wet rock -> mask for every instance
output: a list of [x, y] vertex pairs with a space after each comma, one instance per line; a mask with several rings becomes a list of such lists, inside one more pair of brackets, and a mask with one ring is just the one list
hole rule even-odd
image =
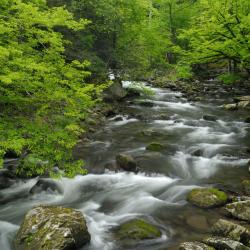
[[194, 189], [188, 194], [187, 199], [190, 203], [198, 207], [203, 208], [212, 208], [224, 205], [227, 201], [228, 200], [228, 196], [224, 192], [217, 190], [219, 189], [211, 188], [196, 188], [198, 189]]
[[237, 108], [246, 109], [250, 109], [250, 101], [243, 101], [239, 102], [237, 106], [239, 107]]
[[215, 248], [215, 249], [224, 250], [250, 250], [249, 248], [245, 246], [241, 243], [237, 241], [232, 240], [228, 238], [218, 237], [209, 237], [205, 239], [204, 238], [203, 243], [204, 243]]
[[0, 189], [3, 189], [8, 188], [15, 183], [15, 180], [11, 177], [13, 177], [11, 172], [7, 169], [1, 169], [0, 172]]
[[204, 120], [209, 121], [215, 121], [219, 119], [215, 116], [211, 115], [204, 115], [203, 118]]
[[250, 231], [246, 228], [245, 227], [230, 221], [222, 219], [220, 219], [220, 220], [216, 222], [212, 228], [212, 233], [215, 235], [223, 237], [226, 237], [236, 241], [239, 241], [249, 246], [250, 236]]
[[201, 231], [208, 231], [209, 229], [209, 227], [206, 217], [201, 215], [195, 215], [188, 217], [186, 220], [187, 224], [194, 229], [200, 232]]
[[123, 117], [119, 116], [115, 118], [114, 121], [123, 121]]
[[181, 244], [179, 248], [179, 250], [214, 250], [214, 248], [203, 243], [197, 242], [185, 242]]
[[156, 151], [156, 152], [160, 151], [164, 149], [164, 146], [161, 144], [156, 142], [152, 142], [152, 143], [147, 146], [146, 145], [146, 150], [151, 151]]
[[245, 119], [245, 123], [250, 123], [250, 116], [249, 116]]
[[192, 156], [201, 157], [203, 154], [203, 150], [202, 149], [198, 149], [192, 152], [191, 153]]
[[153, 107], [154, 105], [154, 103], [149, 101], [141, 101], [140, 100], [139, 105], [146, 107]]
[[227, 204], [226, 207], [226, 211], [232, 216], [238, 219], [250, 222], [250, 200], [246, 200], [246, 201], [235, 202], [230, 204]]
[[116, 237], [120, 240], [132, 240], [139, 241], [144, 240], [155, 239], [161, 237], [161, 232], [158, 228], [151, 224], [143, 220], [139, 219], [135, 219], [121, 225], [116, 233]]
[[224, 107], [224, 109], [231, 111], [237, 110], [238, 109], [237, 104], [225, 104]]
[[250, 196], [250, 179], [246, 180], [245, 179], [242, 183], [243, 189], [245, 194]]
[[233, 98], [236, 103], [243, 101], [249, 101], [250, 103], [250, 96], [241, 96], [239, 97], [235, 97]]
[[122, 169], [126, 171], [136, 172], [137, 170], [137, 164], [133, 157], [129, 155], [124, 154], [120, 154], [116, 156], [116, 161], [118, 166]]
[[35, 185], [31, 188], [30, 192], [31, 194], [35, 194], [40, 193], [44, 191], [52, 193], [56, 193], [54, 192], [61, 194], [63, 193], [63, 188], [57, 183], [54, 180], [50, 179], [39, 179]]
[[44, 249], [49, 250], [72, 250], [80, 247], [86, 244], [90, 241], [90, 235], [87, 228], [86, 222], [81, 212], [70, 208], [57, 207], [49, 206], [39, 206], [34, 208], [27, 213], [23, 222], [16, 236], [14, 244], [16, 250], [29, 250], [33, 249], [40, 250]]
[[126, 96], [127, 92], [126, 91], [122, 86], [122, 84], [120, 80], [117, 80], [113, 82], [113, 84], [108, 87], [103, 93], [103, 99], [108, 102], [113, 102], [122, 100]]

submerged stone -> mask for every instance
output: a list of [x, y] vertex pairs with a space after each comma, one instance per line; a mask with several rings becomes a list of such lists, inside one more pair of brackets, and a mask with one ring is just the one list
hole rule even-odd
[[34, 208], [27, 213], [23, 222], [16, 236], [14, 244], [16, 250], [34, 250], [32, 249], [40, 250], [44, 249], [49, 250], [71, 250], [79, 248], [86, 244], [90, 241], [90, 235], [87, 228], [86, 222], [81, 212], [70, 208], [66, 208], [53, 206], [39, 206]]
[[228, 198], [227, 194], [217, 189], [213, 188], [196, 188], [198, 189], [194, 189], [188, 194], [187, 199], [190, 203], [198, 207], [203, 208], [212, 208], [224, 205], [227, 202]]
[[151, 224], [141, 219], [135, 219], [121, 225], [118, 230], [116, 234], [117, 238], [120, 240], [132, 240], [139, 241], [144, 240], [155, 239], [161, 237], [161, 232], [158, 228]]
[[226, 209], [227, 212], [234, 217], [238, 219], [250, 222], [250, 200], [246, 200], [246, 201], [235, 202], [230, 204], [227, 204]]

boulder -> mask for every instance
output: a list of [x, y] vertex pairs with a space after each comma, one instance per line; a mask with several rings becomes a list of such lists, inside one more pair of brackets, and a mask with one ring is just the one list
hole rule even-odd
[[232, 240], [239, 241], [249, 246], [250, 240], [250, 231], [246, 228], [245, 227], [230, 221], [222, 219], [220, 219], [214, 224], [212, 228], [212, 232], [213, 234], [218, 236], [230, 238]]
[[44, 249], [49, 250], [72, 250], [81, 247], [89, 242], [90, 242], [90, 235], [87, 228], [86, 222], [81, 212], [70, 208], [57, 207], [51, 206], [39, 206], [34, 208], [27, 213], [23, 222], [16, 236], [14, 243], [16, 250], [34, 250], [32, 249], [40, 250]]
[[158, 228], [151, 224], [141, 219], [135, 219], [121, 225], [118, 229], [116, 233], [116, 237], [120, 240], [131, 240], [140, 241], [144, 240], [155, 239], [161, 237], [161, 232]]
[[225, 104], [224, 107], [225, 110], [233, 111], [238, 109], [237, 104]]
[[226, 211], [232, 216], [238, 219], [250, 222], [250, 200], [246, 200], [246, 201], [235, 202], [230, 204], [227, 204], [226, 207]]
[[137, 164], [133, 157], [129, 155], [124, 154], [120, 154], [116, 156], [116, 160], [118, 167], [119, 167], [124, 170], [126, 171], [135, 172], [137, 171]]
[[151, 151], [159, 151], [163, 150], [164, 146], [162, 144], [155, 142], [150, 143], [147, 147], [146, 145], [146, 150]]
[[214, 248], [203, 243], [197, 242], [185, 242], [181, 244], [179, 248], [179, 250], [214, 250]]
[[204, 243], [215, 248], [215, 249], [222, 250], [250, 250], [247, 246], [245, 246], [241, 243], [237, 241], [232, 240], [228, 238], [218, 237], [209, 237], [205, 239], [204, 238], [203, 243]]
[[203, 118], [204, 120], [209, 121], [213, 121], [213, 122], [219, 119], [215, 116], [211, 115], [204, 115]]
[[122, 84], [120, 80], [116, 80], [103, 92], [103, 99], [108, 102], [113, 102], [122, 100], [126, 96], [127, 92], [126, 91], [122, 86]]
[[246, 109], [250, 109], [250, 101], [243, 101], [239, 102], [237, 106], [239, 107], [237, 108]]
[[196, 150], [195, 150], [192, 152], [191, 153], [192, 156], [201, 157], [203, 154], [204, 153], [202, 149], [198, 149]]
[[227, 194], [214, 188], [196, 188], [198, 189], [194, 189], [188, 194], [187, 199], [190, 203], [198, 207], [203, 208], [212, 208], [224, 205], [227, 202], [228, 198]]
[[242, 96], [240, 97], [235, 97], [233, 98], [236, 103], [243, 101], [250, 101], [250, 96]]
[[250, 116], [247, 117], [247, 119], [246, 117], [244, 122], [246, 123], [250, 123]]
[[56, 193], [54, 192], [61, 194], [63, 193], [63, 188], [55, 181], [51, 179], [39, 179], [35, 185], [31, 188], [30, 193], [33, 194], [40, 193], [44, 191], [52, 193]]
[[0, 169], [0, 189], [3, 189], [8, 188], [15, 183], [15, 179], [11, 178], [13, 177], [11, 172], [7, 169]]

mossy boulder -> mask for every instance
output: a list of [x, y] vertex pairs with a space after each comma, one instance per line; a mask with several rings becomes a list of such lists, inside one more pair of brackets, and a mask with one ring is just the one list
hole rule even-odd
[[214, 250], [214, 248], [203, 243], [199, 242], [185, 242], [181, 244], [179, 248], [179, 250]]
[[160, 151], [164, 149], [164, 146], [162, 144], [155, 142], [150, 143], [147, 147], [146, 145], [146, 150], [151, 151], [156, 151], [156, 152]]
[[81, 247], [86, 244], [90, 241], [90, 235], [87, 228], [86, 222], [81, 212], [70, 208], [59, 207], [53, 206], [39, 206], [34, 208], [27, 213], [23, 222], [16, 236], [14, 243], [16, 250], [34, 250], [32, 249], [40, 250], [44, 249], [49, 250], [71, 250]]
[[133, 157], [129, 155], [125, 154], [120, 154], [116, 156], [116, 162], [119, 168], [120, 168], [126, 171], [132, 172], [136, 172], [138, 171], [137, 166], [137, 164]]
[[250, 246], [250, 231], [245, 227], [234, 222], [228, 221], [229, 220], [220, 219], [214, 224], [212, 228], [212, 232], [213, 234], [218, 236], [230, 238], [232, 240], [239, 241], [246, 245]]
[[225, 104], [224, 107], [225, 110], [233, 111], [238, 109], [237, 104], [233, 103], [235, 104]]
[[142, 219], [135, 219], [121, 225], [118, 229], [116, 233], [117, 240], [118, 239], [124, 241], [128, 240], [137, 241], [147, 240], [154, 239], [161, 237], [161, 232], [158, 228]]
[[227, 194], [217, 189], [213, 188], [196, 188], [198, 189], [194, 189], [188, 194], [187, 199], [190, 203], [198, 207], [203, 208], [212, 208], [224, 205], [227, 202], [228, 198]]
[[250, 200], [246, 200], [246, 201], [235, 202], [230, 204], [227, 204], [226, 209], [226, 210], [229, 214], [235, 218], [246, 221], [250, 222]]

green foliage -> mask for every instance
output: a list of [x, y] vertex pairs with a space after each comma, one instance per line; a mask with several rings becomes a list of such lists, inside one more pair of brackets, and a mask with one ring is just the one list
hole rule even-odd
[[224, 83], [227, 84], [231, 84], [235, 83], [243, 78], [239, 75], [230, 73], [226, 73], [221, 75], [217, 78], [220, 80]]
[[[249, 71], [250, 65], [250, 48], [249, 44], [250, 32], [250, 2], [246, 0], [228, 0], [230, 1], [222, 0], [200, 0], [197, 5], [201, 15], [193, 17], [192, 25], [189, 29], [183, 30], [179, 37], [179, 38], [188, 43], [188, 47], [183, 52], [184, 57], [188, 64], [206, 63], [213, 62], [228, 61], [231, 68], [231, 62], [234, 62], [234, 67], [230, 70], [229, 74], [237, 69]], [[227, 77], [223, 77], [223, 79], [229, 79], [228, 75]]]
[[71, 149], [76, 145], [78, 137], [83, 131], [79, 124], [80, 120], [85, 119], [88, 109], [96, 103], [94, 97], [98, 96], [103, 87], [85, 83], [84, 79], [91, 74], [84, 69], [89, 65], [86, 61], [72, 61], [67, 64], [63, 55], [65, 48], [65, 42], [61, 33], [55, 31], [56, 28], [62, 26], [75, 31], [83, 29], [88, 22], [83, 19], [75, 22], [71, 13], [62, 7], [48, 9], [44, 1], [5, 0], [1, 5], [0, 10], [0, 96], [1, 117], [0, 130], [0, 148], [1, 156], [11, 150], [20, 155], [25, 151], [29, 154], [17, 172], [30, 176], [50, 172], [55, 165], [64, 170], [66, 175], [71, 176], [77, 173], [82, 173], [83, 162], [72, 163]]

